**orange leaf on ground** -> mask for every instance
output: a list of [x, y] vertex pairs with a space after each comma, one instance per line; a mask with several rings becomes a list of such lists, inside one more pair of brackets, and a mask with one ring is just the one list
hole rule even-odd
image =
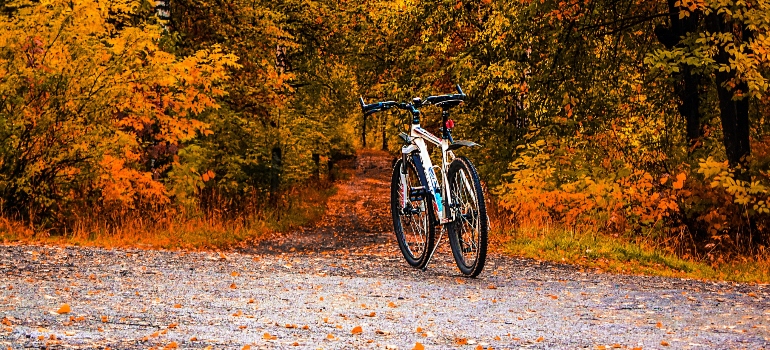
[[270, 333], [265, 332], [263, 335], [263, 339], [268, 340], [276, 340], [277, 338], [278, 337], [268, 334]]
[[168, 344], [163, 348], [166, 349], [174, 349], [178, 348], [178, 344], [176, 342], [172, 341], [172, 342]]
[[351, 331], [352, 335], [361, 334], [363, 331], [361, 326], [355, 326]]
[[537, 339], [536, 338], [536, 342], [542, 342], [544, 339], [542, 336]]
[[175, 303], [173, 307], [176, 308], [181, 308], [182, 306], [182, 305], [177, 303], [176, 305]]
[[468, 344], [468, 342], [467, 338], [455, 338], [454, 340], [454, 344], [457, 345], [464, 345]]
[[330, 334], [327, 335], [327, 339], [328, 339], [332, 340], [336, 338], [335, 337], [334, 335], [330, 333]]
[[237, 287], [235, 283], [232, 283], [230, 286], [231, 289], [237, 289]]
[[425, 348], [421, 343], [417, 342], [416, 341], [415, 345], [412, 350], [424, 350]]
[[671, 345], [669, 343], [665, 341], [661, 341], [660, 345], [663, 346], [667, 346]]
[[392, 308], [395, 308], [396, 306], [396, 304], [391, 301], [391, 302], [388, 303], [388, 306]]
[[64, 303], [66, 304], [62, 304], [60, 308], [56, 311], [59, 314], [65, 314], [71, 312], [71, 309], [69, 305], [69, 304]]
[[251, 346], [249, 345], [244, 345], [242, 348], [242, 350], [250, 350], [251, 348]]

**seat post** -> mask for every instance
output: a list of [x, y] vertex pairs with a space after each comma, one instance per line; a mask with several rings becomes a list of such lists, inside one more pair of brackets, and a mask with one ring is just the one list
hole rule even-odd
[[442, 108], [442, 138], [445, 139], [449, 140], [451, 144], [451, 132], [447, 127], [446, 125], [449, 117], [449, 110], [446, 108]]

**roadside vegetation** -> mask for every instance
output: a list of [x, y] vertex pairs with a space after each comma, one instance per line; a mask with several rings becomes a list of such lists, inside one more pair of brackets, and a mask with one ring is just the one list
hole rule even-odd
[[[66, 1], [0, 0], [0, 206], [2, 239], [120, 246], [175, 247], [224, 247], [312, 221], [330, 190], [340, 164], [358, 150], [376, 148], [396, 153], [404, 116], [394, 111], [364, 118], [357, 111], [356, 100], [402, 100], [452, 91], [460, 83], [470, 99], [456, 112], [456, 139], [471, 139], [485, 146], [471, 153], [497, 208], [497, 221], [511, 223], [498, 234], [511, 254], [570, 261], [604, 269], [636, 271], [746, 281], [766, 281], [770, 240], [770, 55], [770, 1], [640, 1], [636, 0], [528, 1], [236, 0], [226, 4], [205, 0], [192, 1], [100, 0]], [[423, 125], [431, 131], [439, 128], [439, 112], [426, 107]]]

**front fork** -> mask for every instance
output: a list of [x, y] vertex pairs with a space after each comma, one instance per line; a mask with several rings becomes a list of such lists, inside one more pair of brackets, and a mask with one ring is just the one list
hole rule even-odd
[[[439, 186], [437, 176], [422, 139], [414, 139], [415, 144], [407, 145], [402, 148], [402, 166], [401, 171], [402, 177], [402, 188], [408, 188], [405, 179], [407, 172], [407, 161], [410, 159], [415, 166], [424, 195], [432, 195], [434, 200], [434, 208], [437, 215], [438, 222], [432, 223], [436, 225], [441, 224], [445, 224], [451, 221], [452, 217], [451, 213], [452, 201], [444, 190], [448, 185], [445, 168], [441, 172], [443, 186]], [[445, 167], [447, 163], [447, 156], [452, 156], [451, 151], [446, 151], [442, 153], [442, 167]], [[401, 198], [402, 202], [402, 207], [406, 207], [408, 199], [409, 193], [404, 193]], [[441, 147], [446, 146], [443, 141]]]

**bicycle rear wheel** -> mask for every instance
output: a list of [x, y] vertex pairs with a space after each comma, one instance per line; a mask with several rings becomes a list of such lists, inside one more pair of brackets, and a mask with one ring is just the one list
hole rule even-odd
[[454, 221], [446, 226], [453, 254], [458, 267], [463, 274], [470, 277], [476, 277], [483, 269], [485, 262], [487, 251], [488, 222], [483, 192], [476, 169], [466, 157], [459, 157], [454, 159], [450, 165], [448, 173], [449, 188], [452, 196], [452, 213]]
[[394, 166], [391, 184], [391, 208], [395, 233], [399, 247], [408, 264], [416, 268], [423, 268], [427, 263], [429, 255], [434, 246], [435, 234], [435, 226], [431, 223], [435, 222], [435, 215], [433, 207], [433, 199], [429, 192], [422, 187], [416, 167], [411, 159], [406, 162], [406, 175], [401, 172], [403, 160], [398, 160]]

